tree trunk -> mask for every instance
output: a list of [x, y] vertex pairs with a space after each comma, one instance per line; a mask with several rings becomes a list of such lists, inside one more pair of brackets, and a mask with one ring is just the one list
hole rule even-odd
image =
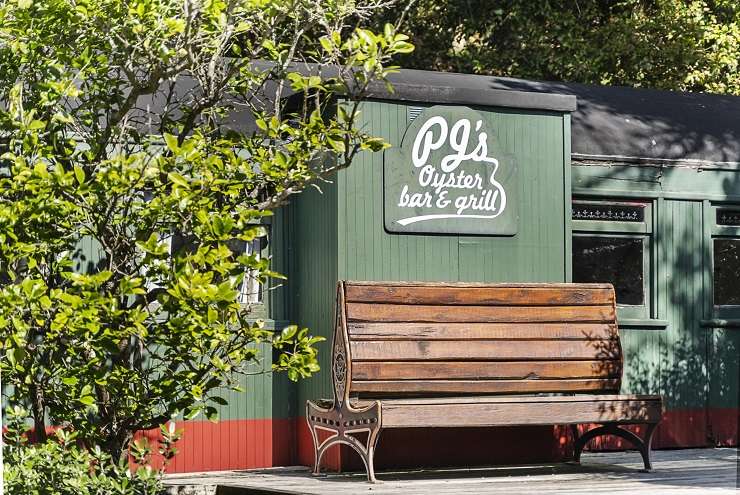
[[31, 386], [32, 400], [32, 411], [34, 426], [34, 440], [39, 443], [47, 441], [45, 414], [45, 409], [44, 396], [42, 388], [35, 384]]
[[124, 459], [128, 459], [130, 444], [133, 438], [133, 432], [127, 431], [120, 431], [110, 436], [109, 440], [105, 442], [102, 448], [110, 455], [115, 463], [119, 463]]

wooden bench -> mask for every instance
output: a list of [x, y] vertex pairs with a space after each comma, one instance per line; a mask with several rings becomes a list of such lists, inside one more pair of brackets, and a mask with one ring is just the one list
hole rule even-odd
[[[616, 319], [614, 288], [608, 284], [491, 284], [346, 281], [338, 284], [332, 364], [333, 401], [306, 402], [306, 415], [315, 450], [314, 474], [318, 474], [323, 453], [333, 445], [348, 444], [362, 456], [370, 482], [376, 482], [373, 457], [381, 429], [419, 427], [427, 428], [520, 425], [571, 425], [575, 440], [575, 462], [579, 461], [582, 449], [592, 439], [601, 435], [616, 435], [631, 442], [641, 453], [646, 471], [651, 469], [650, 454], [652, 437], [662, 414], [662, 398], [650, 395], [619, 395], [623, 366], [623, 360]], [[627, 424], [646, 424], [644, 439], [619, 426]], [[579, 436], [577, 424], [600, 424]], [[321, 440], [320, 431], [330, 432], [328, 438]]]

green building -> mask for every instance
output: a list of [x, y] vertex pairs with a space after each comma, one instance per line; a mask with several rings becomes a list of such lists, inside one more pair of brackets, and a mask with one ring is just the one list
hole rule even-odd
[[[294, 322], [328, 338], [321, 348], [322, 373], [297, 385], [267, 373], [244, 378], [246, 394], [231, 393], [220, 423], [189, 422], [173, 471], [195, 471], [312, 463], [311, 438], [302, 415], [306, 399], [331, 396], [329, 365], [337, 280], [534, 282], [593, 281], [614, 283], [625, 356], [624, 392], [663, 394], [667, 409], [653, 446], [662, 447], [737, 445], [738, 389], [740, 334], [740, 118], [740, 98], [531, 81], [405, 70], [394, 78], [395, 93], [380, 91], [362, 107], [361, 126], [394, 146], [384, 153], [366, 154], [319, 190], [308, 190], [272, 220], [270, 244], [262, 250], [289, 279], [282, 288], [265, 292], [263, 313], [275, 327]], [[565, 429], [549, 428], [499, 428], [462, 432], [424, 444], [424, 430], [390, 432], [380, 443], [376, 465], [479, 463], [551, 460], [566, 456]], [[337, 450], [326, 455], [329, 465], [352, 467], [360, 460]], [[423, 447], [412, 454], [404, 450], [410, 438]]]

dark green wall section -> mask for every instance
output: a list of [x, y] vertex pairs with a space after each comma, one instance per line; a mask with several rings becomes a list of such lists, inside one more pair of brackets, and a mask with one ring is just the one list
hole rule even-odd
[[739, 363], [740, 349], [740, 329], [736, 328], [730, 329], [717, 328], [712, 331], [709, 352], [709, 371], [710, 375], [709, 398], [709, 408], [739, 408], [738, 399], [739, 395], [738, 390], [738, 377], [740, 377]]
[[650, 166], [646, 164], [638, 165], [604, 161], [587, 164], [577, 164], [572, 170], [573, 194], [615, 195], [643, 197], [658, 197], [688, 200], [721, 200], [740, 201], [740, 165], [727, 165], [723, 167], [707, 164], [702, 167], [696, 166]]
[[297, 403], [298, 414], [303, 415], [306, 398], [331, 397], [330, 361], [331, 357], [330, 346], [332, 334], [337, 276], [337, 188], [335, 183], [323, 183], [320, 191], [310, 188], [295, 199], [288, 210], [290, 230], [290, 267], [287, 288], [289, 295], [290, 322], [311, 329], [312, 334], [325, 337], [327, 341], [319, 344], [319, 359], [321, 371], [311, 379], [300, 382], [298, 386]]
[[222, 389], [218, 395], [227, 400], [228, 404], [223, 406], [219, 405], [215, 406], [219, 412], [219, 420], [225, 420], [269, 418], [273, 416], [273, 406], [272, 387], [274, 378], [271, 372], [271, 350], [270, 345], [259, 345], [261, 362], [248, 365], [248, 374], [241, 374], [233, 378], [243, 391], [236, 391], [228, 389]]
[[712, 230], [714, 223], [714, 204], [740, 204], [740, 169], [734, 166], [706, 167], [630, 165], [615, 163], [580, 163], [573, 167], [574, 196], [600, 198], [632, 198], [650, 200], [656, 210], [656, 224], [653, 231], [655, 248], [652, 262], [656, 264], [654, 288], [657, 292], [657, 319], [667, 321], [666, 327], [636, 327], [621, 330], [626, 362], [624, 387], [627, 392], [663, 394], [668, 411], [694, 411], [690, 414], [672, 417], [671, 428], [676, 431], [692, 432], [694, 438], [721, 442], [730, 437], [718, 436], [717, 431], [727, 431], [731, 412], [722, 417], [715, 412], [722, 408], [736, 409], [738, 405], [738, 361], [740, 354], [740, 330], [736, 328], [715, 328], [707, 321], [717, 317], [712, 301]]

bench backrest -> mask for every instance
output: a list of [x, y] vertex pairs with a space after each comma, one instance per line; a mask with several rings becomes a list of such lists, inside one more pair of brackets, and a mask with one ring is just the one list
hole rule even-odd
[[333, 348], [333, 378], [336, 400], [345, 401], [351, 396], [370, 397], [500, 394], [571, 393], [616, 393], [620, 390], [622, 371], [622, 353], [618, 334], [614, 288], [609, 284], [497, 284], [345, 281], [338, 284], [336, 327]]

